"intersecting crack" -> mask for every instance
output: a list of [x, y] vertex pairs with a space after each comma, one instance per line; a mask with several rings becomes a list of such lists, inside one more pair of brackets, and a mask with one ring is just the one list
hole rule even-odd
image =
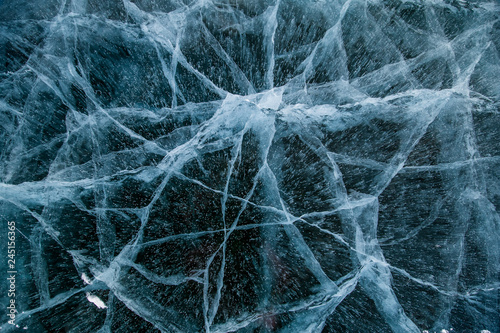
[[[17, 326], [3, 322], [1, 330], [40, 332], [411, 332], [451, 330], [458, 332], [500, 332], [500, 41], [500, 8], [496, 1], [426, 0], [345, 0], [323, 1], [269, 0], [241, 1], [122, 0], [0, 1], [0, 219], [5, 232], [8, 220], [17, 222]], [[0, 299], [9, 303], [6, 286], [1, 285]], [[7, 243], [2, 241], [2, 253], [7, 253]], [[7, 260], [0, 267], [7, 272]]]

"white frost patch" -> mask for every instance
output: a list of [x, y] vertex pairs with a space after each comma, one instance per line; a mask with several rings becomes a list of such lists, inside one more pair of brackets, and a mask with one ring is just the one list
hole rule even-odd
[[488, 330], [481, 330], [480, 333], [492, 333]]
[[84, 273], [82, 273], [81, 277], [85, 284], [90, 284], [92, 283], [89, 277]]
[[98, 308], [103, 309], [103, 308], [107, 308], [106, 304], [97, 296], [93, 295], [88, 292], [86, 294], [87, 299], [91, 302], [95, 304]]
[[274, 110], [278, 110], [279, 107], [282, 101], [282, 99], [283, 89], [272, 89], [267, 92], [262, 94], [257, 95], [259, 99], [258, 103], [257, 104], [259, 108], [266, 108]]

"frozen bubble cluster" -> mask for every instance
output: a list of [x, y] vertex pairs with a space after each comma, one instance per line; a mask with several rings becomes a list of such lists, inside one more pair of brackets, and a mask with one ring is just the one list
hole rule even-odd
[[[17, 324], [31, 332], [293, 332], [441, 332], [500, 332], [500, 12], [498, 2], [450, 0], [43, 0], [2, 0], [0, 4], [0, 225], [6, 236], [7, 221], [17, 222]], [[16, 331], [4, 315], [2, 331]], [[0, 299], [7, 301], [6, 283], [1, 284]], [[0, 241], [2, 256], [8, 251], [5, 240]], [[7, 272], [7, 260], [1, 260], [0, 271]]]

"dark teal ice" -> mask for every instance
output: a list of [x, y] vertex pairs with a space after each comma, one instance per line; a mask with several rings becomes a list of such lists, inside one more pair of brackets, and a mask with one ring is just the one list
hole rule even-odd
[[[0, 255], [1, 332], [72, 333], [200, 332], [363, 333], [409, 332], [500, 333], [500, 4], [496, 1], [427, 0], [134, 0], [0, 0]], [[7, 322], [7, 221], [16, 221], [16, 280], [17, 328]]]

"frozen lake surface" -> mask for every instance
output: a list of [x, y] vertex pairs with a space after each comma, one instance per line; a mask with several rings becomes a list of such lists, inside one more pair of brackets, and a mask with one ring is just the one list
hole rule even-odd
[[0, 179], [1, 281], [8, 281], [8, 221], [15, 221], [15, 298], [10, 296], [8, 283], [0, 283], [1, 307], [16, 299], [15, 327], [2, 312], [1, 332], [211, 332], [280, 332], [284, 333], [377, 332], [500, 332], [500, 9], [498, 1], [426, 0], [248, 0], [43, 0], [0, 0]]

